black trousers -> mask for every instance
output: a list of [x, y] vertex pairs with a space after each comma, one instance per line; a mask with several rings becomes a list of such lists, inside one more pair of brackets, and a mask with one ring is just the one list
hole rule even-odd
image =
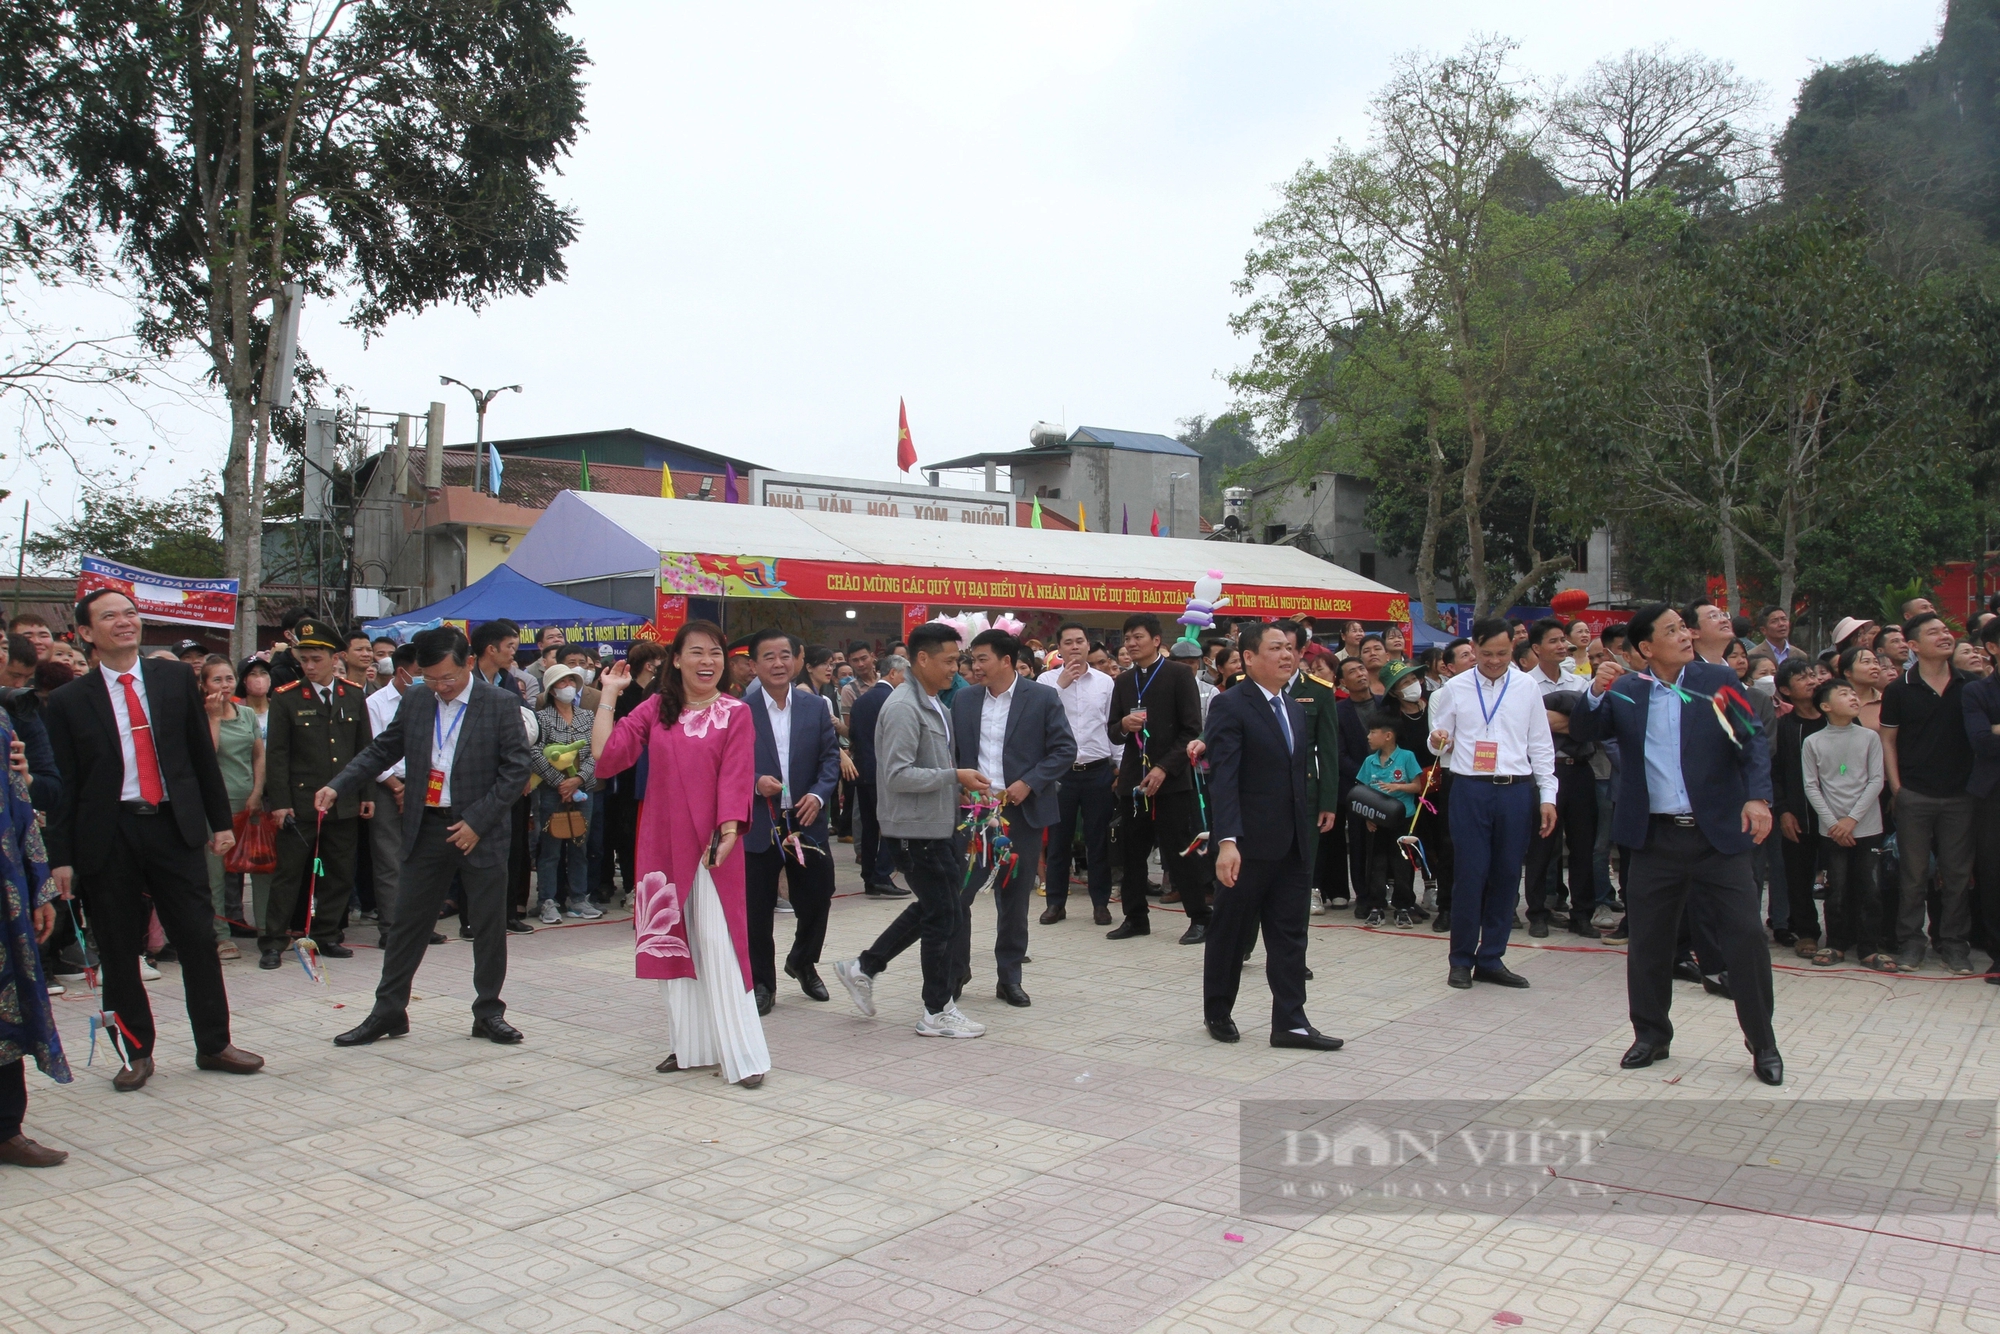
[[[517, 919], [525, 918], [530, 895], [530, 874], [532, 867], [531, 833], [533, 797], [525, 794], [510, 807], [510, 838], [505, 880], [507, 917]], [[460, 916], [463, 923], [473, 925], [468, 906], [461, 901]]]
[[1820, 835], [1814, 815], [1809, 810], [1801, 822], [1802, 838], [1797, 842], [1788, 841], [1776, 829], [1766, 844], [1774, 844], [1783, 862], [1783, 876], [1789, 912], [1788, 929], [1800, 938], [1818, 940], [1821, 936], [1819, 912], [1814, 895], [1816, 870], [1819, 862]]
[[1213, 914], [1205, 938], [1203, 998], [1205, 1020], [1229, 1020], [1239, 992], [1244, 951], [1261, 928], [1266, 948], [1266, 974], [1272, 997], [1272, 1032], [1309, 1026], [1304, 1012], [1307, 926], [1310, 884], [1308, 863], [1296, 844], [1290, 854], [1278, 859], [1244, 858], [1235, 886], [1217, 885]]
[[950, 959], [965, 916], [962, 897], [963, 857], [951, 839], [888, 839], [896, 865], [902, 870], [915, 898], [858, 958], [863, 971], [871, 977], [881, 974], [891, 960], [912, 944], [921, 942], [922, 994], [926, 1013], [937, 1014], [952, 1000], [953, 981]]
[[784, 878], [795, 915], [796, 931], [786, 965], [802, 970], [817, 965], [821, 955], [834, 888], [834, 873], [829, 851], [811, 843], [804, 866], [775, 846], [761, 852], [745, 852], [745, 874], [748, 947], [754, 983], [774, 992], [777, 986], [773, 925], [780, 875]]
[[1414, 868], [1399, 846], [1399, 839], [1406, 826], [1399, 821], [1391, 824], [1380, 824], [1374, 831], [1368, 831], [1364, 823], [1357, 826], [1369, 837], [1367, 877], [1358, 891], [1356, 907], [1365, 911], [1385, 909], [1391, 905], [1385, 898], [1385, 886], [1393, 879], [1393, 908], [1406, 909], [1415, 907]]
[[1772, 972], [1749, 851], [1729, 855], [1717, 851], [1698, 828], [1675, 825], [1669, 817], [1650, 820], [1646, 847], [1633, 852], [1627, 894], [1629, 937], [1627, 973], [1629, 1012], [1637, 1040], [1660, 1045], [1671, 1041], [1672, 966], [1684, 907], [1713, 934], [1735, 1003], [1742, 1032], [1756, 1050], [1774, 1049]]
[[606, 821], [605, 842], [605, 860], [608, 876], [616, 876], [626, 894], [635, 893], [638, 880], [635, 864], [636, 848], [636, 801], [628, 790], [614, 789], [602, 797]]
[[860, 832], [857, 841], [859, 862], [865, 887], [891, 884], [894, 867], [894, 859], [881, 833], [877, 812], [877, 788], [873, 783], [856, 784], [854, 803]]
[[1082, 769], [1074, 769], [1060, 783], [1058, 817], [1048, 830], [1047, 865], [1044, 874], [1049, 907], [1066, 906], [1073, 863], [1071, 849], [1080, 823], [1086, 851], [1089, 896], [1094, 906], [1108, 907], [1111, 885], [1110, 833], [1116, 798], [1114, 794], [1115, 767], [1108, 759]]
[[0, 1067], [0, 1142], [7, 1141], [22, 1133], [22, 1124], [25, 1118], [27, 1103], [24, 1059], [18, 1058]]
[[1594, 857], [1597, 823], [1597, 796], [1594, 776], [1588, 763], [1558, 757], [1556, 765], [1558, 826], [1546, 837], [1535, 837], [1526, 860], [1526, 909], [1530, 921], [1546, 921], [1552, 915], [1546, 892], [1548, 873], [1562, 850], [1568, 850], [1568, 914], [1572, 922], [1587, 922], [1595, 910], [1596, 892]]
[[214, 932], [214, 918], [204, 850], [187, 847], [171, 814], [137, 815], [120, 809], [92, 837], [104, 840], [109, 859], [99, 870], [78, 873], [76, 882], [98, 949], [104, 1009], [116, 1012], [136, 1041], [133, 1056], [152, 1056], [156, 1033], [148, 995], [139, 975], [139, 957], [147, 937], [150, 913], [156, 911], [168, 940], [180, 955], [183, 988], [197, 1051], [213, 1055], [231, 1044], [229, 1007]]
[[1123, 867], [1121, 886], [1122, 911], [1126, 921], [1150, 925], [1146, 892], [1149, 854], [1157, 842], [1168, 885], [1181, 894], [1181, 904], [1191, 923], [1211, 920], [1206, 892], [1208, 876], [1201, 857], [1184, 855], [1184, 850], [1200, 831], [1197, 797], [1191, 788], [1185, 791], [1162, 791], [1149, 800], [1135, 800], [1135, 790], [1116, 789], [1117, 800], [1123, 804], [1119, 838]]
[[422, 807], [416, 849], [402, 864], [399, 880], [399, 911], [389, 934], [372, 1014], [394, 1018], [406, 1014], [412, 981], [430, 941], [440, 906], [455, 876], [459, 879], [465, 898], [462, 910], [473, 931], [475, 1001], [471, 1010], [476, 1018], [498, 1018], [506, 1011], [499, 994], [506, 974], [507, 864], [474, 866], [447, 839], [447, 828], [460, 818], [452, 809]]
[[1856, 952], [1862, 959], [1881, 950], [1881, 910], [1878, 866], [1883, 835], [1857, 837], [1852, 847], [1838, 844], [1820, 834], [1821, 855], [1827, 869], [1826, 932], [1823, 943], [1828, 948]]
[[1416, 829], [1436, 886], [1438, 911], [1448, 916], [1451, 908], [1451, 894], [1455, 871], [1455, 854], [1449, 828], [1450, 775], [1440, 767], [1427, 798], [1436, 811], [1420, 810]]
[[1973, 941], [2000, 962], [2000, 786], [1984, 797], [1975, 798], [1975, 873], [1973, 903]]
[[[1008, 807], [1006, 818], [1010, 846], [1019, 859], [1004, 878], [993, 884], [990, 895], [996, 911], [995, 959], [998, 980], [1020, 986], [1022, 961], [1028, 956], [1028, 909], [1041, 856], [1044, 830], [1030, 826], [1018, 807]], [[972, 906], [980, 890], [994, 879], [994, 865], [981, 860], [972, 866], [961, 896], [963, 908], [951, 955], [955, 977], [970, 976], [970, 932]], [[976, 849], [970, 849], [967, 856], [976, 856]]]
[[315, 831], [316, 817], [312, 811], [304, 811], [277, 833], [278, 865], [270, 883], [266, 917], [260, 924], [260, 950], [281, 950], [287, 945], [290, 925], [308, 895], [308, 882], [312, 879], [315, 843], [323, 871], [313, 892], [313, 919], [304, 929], [320, 944], [336, 943], [343, 928], [353, 882], [356, 849], [361, 823], [358, 818], [340, 819], [329, 816]]

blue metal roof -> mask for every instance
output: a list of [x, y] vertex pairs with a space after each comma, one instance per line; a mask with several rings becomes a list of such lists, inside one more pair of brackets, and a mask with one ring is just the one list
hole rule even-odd
[[1200, 458], [1199, 453], [1174, 438], [1162, 434], [1080, 426], [1068, 437], [1072, 443], [1097, 443], [1124, 450]]

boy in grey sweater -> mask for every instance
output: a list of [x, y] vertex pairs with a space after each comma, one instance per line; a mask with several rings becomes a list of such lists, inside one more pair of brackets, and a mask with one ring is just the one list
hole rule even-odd
[[1862, 703], [1851, 685], [1835, 677], [1819, 684], [1812, 700], [1826, 718], [1826, 727], [1806, 738], [1802, 748], [1803, 787], [1818, 821], [1823, 862], [1827, 870], [1826, 939], [1812, 960], [1819, 967], [1841, 963], [1849, 950], [1858, 952], [1863, 963], [1882, 971], [1896, 971], [1895, 955], [1879, 950], [1883, 914], [1876, 868], [1884, 831], [1879, 801], [1884, 783], [1883, 749], [1877, 733], [1857, 723]]
[[960, 894], [964, 879], [964, 861], [955, 839], [961, 787], [986, 791], [991, 785], [978, 771], [954, 767], [950, 712], [937, 697], [955, 675], [960, 636], [954, 628], [933, 621], [917, 627], [909, 635], [910, 677], [883, 704], [875, 728], [876, 808], [881, 830], [915, 898], [866, 951], [835, 965], [835, 972], [861, 1014], [874, 1015], [873, 980], [898, 953], [921, 940], [923, 1015], [915, 1031], [926, 1036], [977, 1038], [986, 1030], [958, 1010], [948, 957], [965, 909]]

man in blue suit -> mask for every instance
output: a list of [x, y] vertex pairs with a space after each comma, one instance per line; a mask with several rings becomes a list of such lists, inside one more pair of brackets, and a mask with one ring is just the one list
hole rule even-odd
[[875, 738], [877, 720], [892, 691], [903, 684], [908, 667], [907, 659], [891, 654], [881, 661], [882, 674], [870, 687], [855, 696], [849, 715], [850, 756], [856, 767], [855, 802], [859, 824], [858, 841], [864, 891], [871, 898], [909, 898], [911, 892], [896, 885], [892, 879], [894, 866], [889, 840], [882, 837], [877, 812], [878, 795]]
[[801, 645], [785, 632], [767, 627], [753, 635], [749, 647], [758, 682], [745, 695], [755, 727], [755, 790], [746, 839], [746, 906], [752, 974], [759, 1013], [768, 1014], [774, 1003], [776, 976], [772, 930], [780, 872], [785, 876], [797, 932], [784, 969], [813, 1001], [827, 1001], [829, 994], [816, 969], [824, 939], [834, 883], [828, 813], [839, 778], [839, 741], [826, 700], [811, 691], [793, 689]]
[[[1044, 833], [1060, 814], [1060, 783], [1068, 777], [1078, 750], [1058, 690], [1017, 673], [1017, 664], [1025, 651], [1018, 640], [1004, 630], [990, 629], [973, 638], [970, 655], [977, 689], [960, 689], [952, 703], [952, 737], [957, 765], [986, 775], [1003, 791], [1008, 842], [1017, 861], [991, 888], [997, 916], [995, 948], [998, 998], [1020, 1008], [1031, 1003], [1021, 984], [1021, 965], [1027, 950], [1027, 912], [1040, 861]], [[975, 847], [952, 958], [955, 979], [970, 976], [970, 905], [1001, 859], [995, 855], [982, 860]]]
[[1733, 669], [1696, 660], [1692, 638], [1679, 613], [1657, 602], [1637, 609], [1628, 626], [1628, 644], [1645, 664], [1645, 671], [1626, 673], [1610, 659], [1600, 666], [1582, 706], [1570, 714], [1570, 737], [1582, 742], [1616, 739], [1621, 752], [1621, 788], [1615, 807], [1613, 839], [1633, 852], [1626, 893], [1630, 934], [1627, 971], [1628, 1002], [1636, 1040], [1620, 1061], [1624, 1069], [1642, 1068], [1669, 1056], [1672, 970], [1681, 913], [1690, 896], [1716, 937], [1756, 1076], [1768, 1085], [1783, 1083], [1783, 1067], [1772, 1026], [1772, 974], [1750, 854], [1772, 829], [1770, 759], [1766, 739], [1742, 711], [1725, 705], [1726, 726], [1711, 699], [1740, 688]]
[[1298, 664], [1292, 636], [1280, 625], [1257, 623], [1243, 629], [1238, 643], [1248, 678], [1213, 699], [1205, 725], [1205, 752], [1212, 770], [1208, 789], [1217, 886], [1204, 957], [1204, 1020], [1212, 1038], [1235, 1043], [1241, 1036], [1231, 1016], [1240, 983], [1244, 945], [1262, 928], [1267, 957], [1266, 973], [1273, 999], [1270, 1045], [1326, 1051], [1339, 1050], [1343, 1040], [1319, 1033], [1305, 1017], [1306, 945], [1310, 871], [1318, 818], [1307, 797], [1307, 762], [1311, 741], [1303, 708], [1284, 691]]

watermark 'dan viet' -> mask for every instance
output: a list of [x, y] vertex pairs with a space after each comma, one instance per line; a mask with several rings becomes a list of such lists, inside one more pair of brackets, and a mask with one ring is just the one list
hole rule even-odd
[[2000, 1221], [1996, 1208], [1994, 1103], [1989, 1100], [1745, 1101], [1479, 1101], [1473, 1100], [1245, 1101], [1240, 1108], [1240, 1208], [1245, 1215], [1283, 1220], [1345, 1209], [1394, 1210], [1464, 1209], [1477, 1212], [1571, 1214], [1611, 1211], [1676, 1214], [1717, 1206], [1805, 1217], [1960, 1216]]

